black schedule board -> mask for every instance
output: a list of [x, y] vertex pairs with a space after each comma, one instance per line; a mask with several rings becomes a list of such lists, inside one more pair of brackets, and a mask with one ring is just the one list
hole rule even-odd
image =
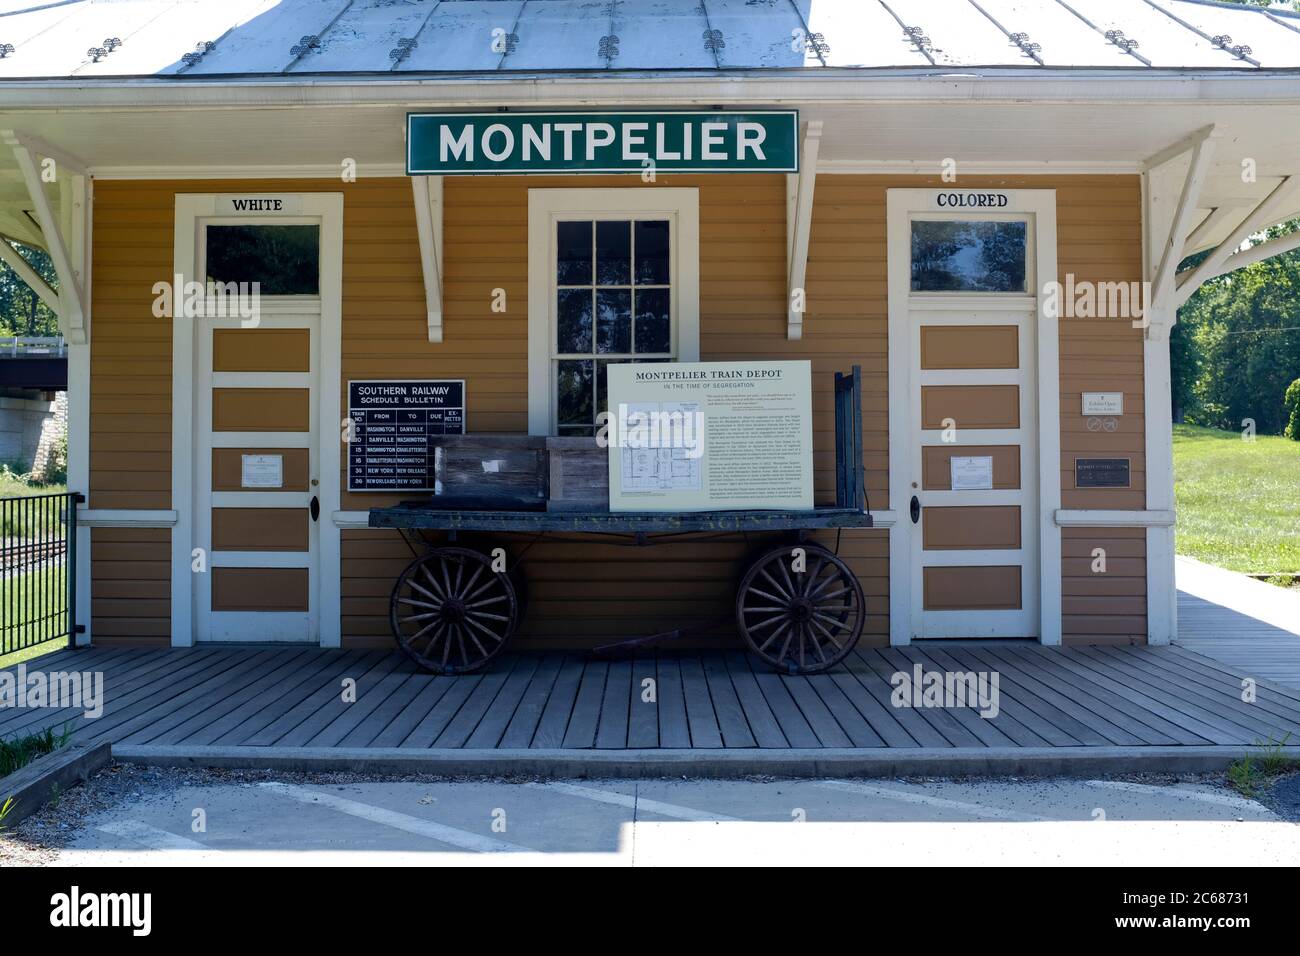
[[1076, 488], [1128, 488], [1130, 484], [1130, 459], [1108, 459], [1076, 458]]
[[464, 434], [465, 390], [464, 380], [410, 380], [406, 381], [352, 381], [348, 382], [349, 414], [353, 428], [348, 455], [348, 490], [361, 492], [430, 491], [435, 490], [435, 436]]

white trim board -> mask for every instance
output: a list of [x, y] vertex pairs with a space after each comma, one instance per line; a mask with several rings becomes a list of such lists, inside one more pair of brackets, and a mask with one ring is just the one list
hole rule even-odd
[[1124, 527], [1171, 528], [1175, 522], [1175, 513], [1171, 510], [1107, 510], [1101, 509], [1067, 510], [1057, 510], [1054, 517], [1057, 527], [1119, 528]]
[[79, 526], [121, 528], [173, 528], [176, 524], [179, 516], [177, 510], [113, 509], [88, 509], [78, 511], [77, 520]]

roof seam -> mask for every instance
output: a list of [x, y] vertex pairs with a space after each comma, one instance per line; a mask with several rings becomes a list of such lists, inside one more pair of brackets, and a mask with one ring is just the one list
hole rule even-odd
[[804, 30], [805, 42], [805, 49], [814, 52], [823, 67], [828, 65], [824, 57], [821, 49], [821, 45], [813, 41], [813, 35], [809, 25], [802, 12], [793, 0], [787, 0], [788, 4], [798, 18]]
[[[344, 6], [315, 36], [318, 41], [323, 37], [354, 4], [356, 0], [348, 0]], [[320, 49], [319, 45], [315, 47], [308, 46], [302, 49], [293, 58], [280, 72], [287, 74], [295, 64], [314, 49]]]
[[1135, 58], [1148, 67], [1153, 67], [1153, 63], [1144, 56], [1135, 52], [1132, 47], [1116, 43], [1094, 23], [1064, 0], [1055, 0], [1059, 4], [1097, 33], [1107, 39], [1107, 41], [1118, 47], [1121, 51]]
[[1243, 53], [1239, 54], [1218, 43], [1215, 39], [1192, 24], [1184, 20], [1168, 10], [1150, 0], [1144, 0], [1147, 5], [1208, 42], [1215, 48], [1222, 50], [1235, 58], [1243, 60], [1252, 64], [1257, 67], [1261, 66], [1260, 62]]
[[939, 66], [929, 49], [921, 43], [918, 37], [909, 31], [910, 25], [904, 22], [900, 17], [885, 0], [877, 0], [880, 4], [896, 21], [903, 32], [928, 61], [933, 66]]
[[[967, 0], [971, 5], [995, 25], [1005, 36], [1019, 47], [1022, 53], [1030, 57], [1041, 66], [1045, 65], [1044, 61], [1033, 49], [1028, 46], [1028, 39], [1023, 43], [1016, 40], [1013, 34], [975, 0]], [[1028, 38], [1028, 34], [1019, 34], [1022, 36]]]
[[[430, 22], [433, 16], [442, 5], [442, 0], [436, 0], [429, 12], [414, 33], [412, 33], [410, 39], [413, 41], [412, 48], [418, 47], [418, 37]], [[389, 72], [396, 72], [403, 61], [400, 57], [395, 60]]]

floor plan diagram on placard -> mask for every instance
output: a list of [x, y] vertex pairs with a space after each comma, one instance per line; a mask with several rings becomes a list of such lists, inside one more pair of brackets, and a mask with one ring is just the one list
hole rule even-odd
[[649, 402], [628, 404], [622, 425], [624, 446], [622, 450], [622, 487], [625, 491], [702, 490], [702, 424], [698, 403]]

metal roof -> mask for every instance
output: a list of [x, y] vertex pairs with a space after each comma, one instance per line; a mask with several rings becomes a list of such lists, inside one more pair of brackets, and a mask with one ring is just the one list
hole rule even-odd
[[1187, 70], [1300, 69], [1300, 14], [1203, 0], [219, 0], [0, 0], [0, 79], [107, 80], [120, 77], [172, 78], [338, 76], [689, 71], [909, 69], [927, 71], [969, 68]]

